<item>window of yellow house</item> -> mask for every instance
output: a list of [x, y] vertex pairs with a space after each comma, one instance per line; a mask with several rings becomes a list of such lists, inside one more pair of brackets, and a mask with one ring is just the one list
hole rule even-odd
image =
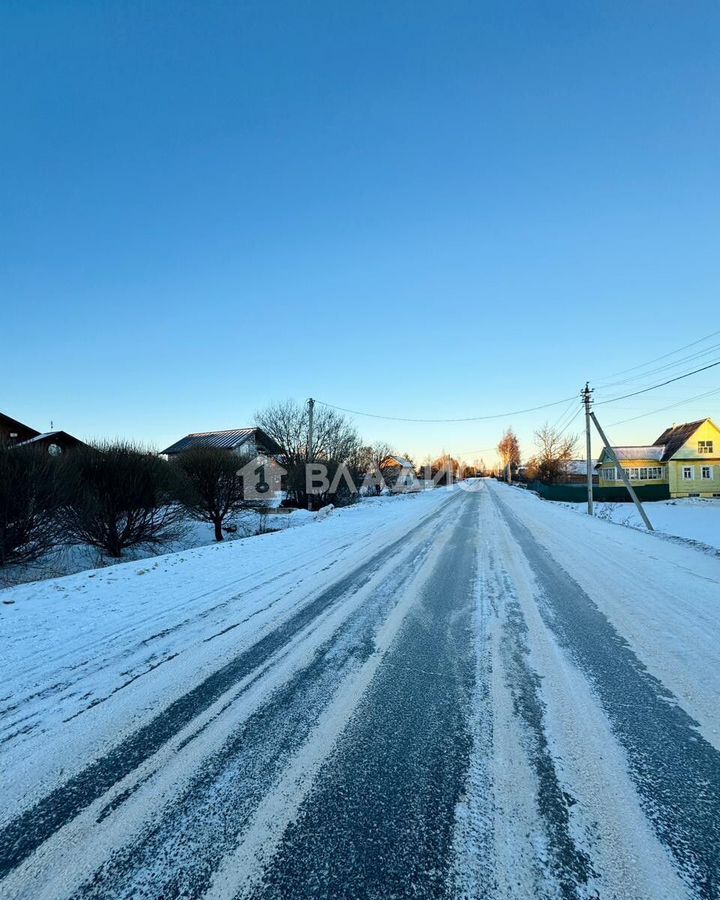
[[713, 440], [702, 440], [698, 442], [698, 454], [713, 454]]
[[702, 466], [702, 479], [712, 479], [713, 475], [712, 474], [712, 466]]
[[694, 466], [683, 466], [683, 474], [682, 476], [684, 480], [692, 480], [694, 477]]

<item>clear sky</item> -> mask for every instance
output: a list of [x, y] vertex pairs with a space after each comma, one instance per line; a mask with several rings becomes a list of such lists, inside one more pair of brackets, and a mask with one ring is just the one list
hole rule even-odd
[[[341, 406], [394, 416], [441, 418], [501, 413], [570, 397], [585, 383], [636, 365], [720, 328], [720, 6], [715, 2], [364, 2], [118, 2], [7, 0], [0, 5], [0, 283], [2, 368], [0, 410], [43, 430], [54, 424], [82, 437], [125, 435], [163, 446], [190, 431], [245, 426], [267, 401], [311, 396]], [[470, 458], [495, 445], [504, 427], [513, 425], [526, 452], [541, 421], [559, 419], [568, 404], [542, 412], [477, 423], [416, 425], [357, 418], [361, 433], [422, 457], [443, 449]], [[603, 408], [607, 424], [720, 387], [720, 367], [667, 388]], [[720, 420], [720, 393], [612, 429], [614, 441], [651, 442], [667, 423], [709, 414]], [[622, 391], [654, 382], [652, 377], [622, 386]]]

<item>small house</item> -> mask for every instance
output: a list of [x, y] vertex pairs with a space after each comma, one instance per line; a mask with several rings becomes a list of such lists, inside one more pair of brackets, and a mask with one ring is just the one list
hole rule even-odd
[[53, 455], [59, 455], [69, 449], [79, 446], [84, 446], [82, 441], [62, 430], [54, 430], [42, 433], [0, 412], [0, 442], [12, 446], [26, 446], [44, 450]]
[[[613, 448], [619, 463], [630, 481], [638, 486], [655, 484], [667, 486], [670, 497], [710, 497], [720, 498], [720, 430], [710, 418], [668, 427], [652, 445], [617, 447]], [[603, 450], [597, 465], [600, 486], [622, 486], [622, 479], [607, 451]]]
[[57, 456], [69, 450], [85, 445], [82, 441], [70, 434], [62, 430], [56, 430], [48, 432], [36, 434], [35, 436], [27, 440], [21, 442], [16, 446], [27, 446], [45, 450], [52, 455]]
[[238, 455], [254, 457], [259, 456], [275, 457], [282, 454], [282, 448], [265, 432], [259, 428], [250, 427], [221, 431], [193, 433], [187, 435], [161, 452], [170, 459], [188, 450], [199, 446], [219, 448]]
[[[563, 482], [570, 484], [587, 484], [587, 462], [584, 458], [579, 460], [567, 460], [564, 464]], [[592, 460], [591, 467], [593, 484], [598, 484], [598, 476], [595, 470], [598, 461]]]
[[409, 459], [395, 455], [391, 455], [382, 460], [378, 467], [390, 492], [394, 493], [418, 491], [421, 487], [414, 465]]

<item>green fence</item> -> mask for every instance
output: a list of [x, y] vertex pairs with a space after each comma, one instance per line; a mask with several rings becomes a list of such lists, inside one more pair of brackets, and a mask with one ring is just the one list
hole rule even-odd
[[[587, 486], [583, 484], [544, 484], [536, 481], [528, 483], [528, 488], [548, 500], [570, 502], [584, 502], [587, 497]], [[602, 487], [593, 485], [593, 498], [599, 502], [633, 502], [625, 486], [614, 487]], [[653, 501], [666, 500], [670, 498], [668, 484], [654, 484], [633, 486], [638, 498], [642, 501]]]

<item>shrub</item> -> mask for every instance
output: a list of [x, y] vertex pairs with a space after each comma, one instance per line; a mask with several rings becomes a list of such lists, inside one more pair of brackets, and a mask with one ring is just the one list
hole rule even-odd
[[0, 567], [15, 563], [31, 562], [55, 546], [58, 538], [58, 522], [57, 461], [46, 452], [28, 447], [0, 444]]
[[89, 544], [115, 558], [120, 558], [125, 549], [139, 545], [158, 545], [178, 537], [183, 510], [176, 500], [177, 487], [172, 466], [147, 450], [129, 442], [119, 441], [78, 448], [63, 459], [63, 494], [62, 521], [72, 542]]
[[238, 473], [248, 460], [220, 448], [199, 446], [180, 454], [175, 464], [182, 475], [179, 497], [184, 507], [193, 518], [212, 524], [214, 528], [215, 541], [223, 541], [223, 525], [227, 519], [238, 512], [245, 506], [242, 476]]

